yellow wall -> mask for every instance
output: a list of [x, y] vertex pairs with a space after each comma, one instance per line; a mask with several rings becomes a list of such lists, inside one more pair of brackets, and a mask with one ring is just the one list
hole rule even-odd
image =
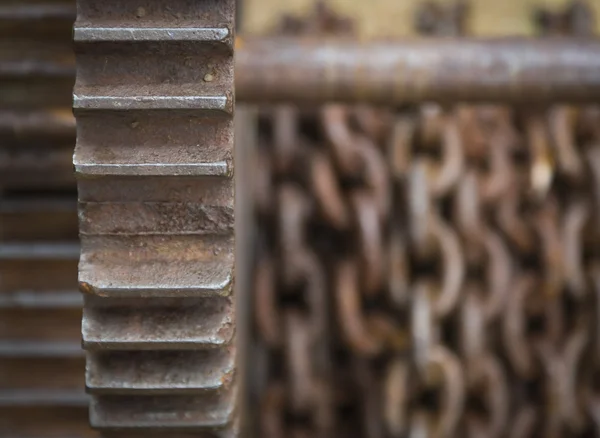
[[[403, 36], [411, 33], [412, 18], [415, 7], [421, 0], [327, 0], [330, 6], [341, 13], [356, 19], [360, 36], [367, 38], [375, 36]], [[472, 34], [485, 36], [506, 35], [531, 35], [534, 30], [530, 18], [530, 13], [535, 5], [543, 4], [553, 6], [565, 5], [566, 0], [471, 0], [471, 21], [468, 26]], [[304, 15], [314, 4], [314, 0], [245, 0], [243, 29], [248, 33], [264, 33], [271, 28], [283, 12], [291, 12]], [[600, 0], [591, 0], [590, 2], [596, 10], [597, 26], [600, 31]], [[453, 0], [440, 0], [448, 3]]]

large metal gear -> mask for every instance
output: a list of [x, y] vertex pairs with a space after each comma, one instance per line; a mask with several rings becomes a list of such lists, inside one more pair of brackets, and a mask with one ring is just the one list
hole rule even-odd
[[87, 357], [86, 385], [92, 396], [90, 419], [94, 428], [113, 430], [173, 430], [232, 436], [236, 434], [236, 405], [233, 282], [234, 248], [233, 147], [234, 92], [233, 88], [234, 0], [146, 0], [136, 3], [113, 0], [79, 0], [75, 34], [77, 73], [73, 102], [78, 131], [74, 162], [78, 183], [81, 245], [79, 280], [85, 299], [82, 330]]
[[82, 374], [84, 358], [80, 343], [79, 325], [82, 299], [77, 290], [76, 277], [79, 248], [77, 241], [77, 220], [73, 172], [70, 164], [75, 136], [75, 123], [70, 107], [74, 77], [71, 30], [75, 15], [74, 2], [69, 0], [33, 1], [6, 0], [0, 3], [0, 436], [27, 438], [68, 436], [81, 438], [95, 436], [89, 429], [87, 418], [88, 399], [85, 395]]

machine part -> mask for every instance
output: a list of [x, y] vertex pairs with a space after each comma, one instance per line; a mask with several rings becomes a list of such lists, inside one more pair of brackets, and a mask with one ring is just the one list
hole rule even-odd
[[0, 129], [0, 188], [4, 190], [23, 189], [69, 189], [75, 184], [70, 163], [75, 136], [75, 123], [70, 109], [71, 103], [70, 98], [74, 77], [71, 29], [75, 14], [74, 2], [67, 0], [28, 2], [9, 0], [0, 4], [0, 37], [3, 41], [0, 45]]
[[[595, 106], [556, 105], [522, 106], [473, 105], [464, 103], [403, 105], [397, 109], [334, 105], [296, 107], [287, 102], [261, 109], [254, 186], [254, 211], [258, 229], [255, 250], [253, 353], [257, 373], [253, 388], [260, 437], [315, 436], [367, 437], [557, 437], [582, 438], [598, 435], [599, 319], [598, 202], [600, 190], [600, 110]], [[290, 82], [306, 80], [298, 69]], [[445, 34], [445, 24], [432, 33]], [[356, 77], [347, 75], [346, 86]]]
[[[254, 154], [251, 161], [259, 164], [247, 168], [253, 202], [252, 209], [257, 230], [253, 247], [252, 346], [247, 357], [252, 376], [248, 384], [250, 399], [248, 417], [253, 419], [252, 437], [315, 436], [324, 437], [339, 436], [340, 425], [336, 410], [338, 404], [337, 381], [342, 374], [351, 378], [352, 369], [337, 368], [337, 359], [331, 350], [333, 314], [352, 312], [353, 298], [360, 299], [359, 295], [349, 296], [347, 276], [352, 276], [356, 260], [350, 260], [343, 266], [324, 265], [319, 249], [314, 246], [312, 225], [324, 220], [342, 230], [355, 229], [358, 221], [363, 223], [379, 215], [384, 203], [374, 208], [370, 202], [366, 211], [346, 203], [338, 179], [338, 163], [344, 164], [350, 179], [357, 176], [356, 204], [361, 204], [366, 197], [359, 190], [365, 186], [361, 159], [369, 160], [368, 181], [375, 187], [385, 173], [385, 165], [380, 165], [377, 154], [370, 154], [370, 145], [358, 144], [351, 151], [330, 149], [323, 143], [319, 147], [306, 138], [299, 138], [300, 124], [314, 122], [314, 110], [306, 112], [291, 105], [258, 109], [256, 148], [246, 152]], [[349, 22], [332, 14], [322, 1], [315, 6], [315, 13], [305, 21], [285, 16], [281, 25], [283, 33], [302, 34], [309, 32], [319, 35], [329, 31], [349, 32]], [[334, 270], [346, 276], [337, 280], [339, 295], [333, 291], [330, 274]], [[375, 266], [368, 282], [372, 287], [382, 280]], [[366, 223], [364, 237], [377, 237], [378, 229]], [[323, 235], [322, 243], [327, 245], [330, 240]], [[349, 337], [357, 333], [349, 327]], [[363, 325], [372, 327], [370, 320]]]
[[236, 88], [241, 102], [298, 102], [320, 104], [331, 101], [394, 105], [432, 101], [441, 103], [472, 102], [527, 104], [557, 102], [595, 102], [600, 95], [600, 43], [591, 39], [563, 39], [553, 40], [449, 38], [413, 40], [401, 42], [364, 42], [358, 45], [351, 39], [329, 39], [306, 37], [301, 40], [281, 37], [257, 39], [240, 39], [238, 44]]
[[78, 0], [78, 13], [74, 31], [77, 71], [73, 102], [78, 134], [74, 162], [78, 182], [81, 248], [79, 283], [85, 298], [82, 331], [87, 357], [86, 385], [92, 396], [90, 419], [93, 427], [105, 430], [128, 430], [133, 434], [159, 430], [168, 435], [177, 432], [193, 432], [205, 436], [235, 436], [237, 432], [236, 416], [235, 317], [233, 295], [234, 239], [233, 160], [233, 110], [234, 0], [204, 2], [147, 0], [133, 4], [116, 0]]
[[8, 0], [0, 4], [0, 176], [0, 435], [18, 438], [30, 438], [67, 436], [85, 438], [98, 436], [89, 428], [88, 413], [89, 397], [85, 394], [84, 381], [85, 357], [81, 349], [80, 321], [83, 299], [77, 289], [76, 275], [79, 256], [75, 186], [71, 162], [75, 137], [75, 121], [70, 107], [74, 73], [71, 29], [75, 18], [75, 3], [70, 0], [44, 0], [27, 2]]
[[90, 437], [97, 435], [88, 428], [88, 401], [82, 377], [85, 367], [85, 358], [81, 348], [80, 322], [83, 299], [77, 288], [76, 278], [79, 249], [77, 241], [77, 225], [76, 202], [57, 195], [53, 197], [13, 196], [5, 195], [0, 201], [0, 435], [18, 438], [35, 438], [41, 436], [63, 436]]
[[[583, 169], [578, 178], [560, 168], [561, 155], [553, 111], [520, 111], [499, 107], [459, 105], [450, 109], [424, 107], [382, 112], [378, 120], [389, 120], [387, 134], [378, 140], [365, 117], [360, 123], [355, 120], [367, 110], [329, 105], [319, 112], [300, 111], [287, 136], [274, 136], [277, 111], [290, 109], [277, 107], [262, 117], [257, 163], [276, 163], [279, 152], [285, 151], [284, 165], [262, 167], [267, 183], [255, 178], [255, 213], [258, 226], [254, 287], [256, 367], [266, 370], [253, 388], [261, 409], [260, 436], [277, 437], [297, 435], [403, 437], [410, 433], [436, 437], [471, 437], [536, 436], [587, 437], [596, 426], [588, 412], [596, 409], [598, 397], [590, 379], [598, 374], [597, 349], [591, 345], [598, 340], [597, 245], [600, 238], [594, 226], [597, 220], [598, 153], [597, 108], [579, 108], [567, 131]], [[379, 156], [379, 164], [390, 153], [390, 165], [368, 165], [367, 154], [356, 155], [362, 146]], [[390, 206], [380, 207], [381, 192], [393, 200]], [[371, 173], [386, 178], [379, 184]], [[274, 143], [292, 138], [288, 146]], [[346, 411], [361, 413], [348, 418]], [[404, 394], [393, 393], [389, 384]], [[310, 408], [325, 403], [318, 411]]]

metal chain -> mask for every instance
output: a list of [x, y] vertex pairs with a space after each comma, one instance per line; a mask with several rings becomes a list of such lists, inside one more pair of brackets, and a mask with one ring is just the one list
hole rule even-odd
[[[458, 105], [448, 108], [430, 105], [393, 110], [329, 105], [318, 110], [278, 107], [263, 112], [255, 185], [256, 215], [261, 228], [255, 273], [255, 351], [264, 363], [265, 375], [255, 387], [261, 419], [260, 436], [453, 437], [585, 437], [600, 434], [600, 391], [598, 385], [600, 284], [597, 225], [600, 195], [600, 109], [593, 107], [513, 108], [479, 105]], [[571, 33], [586, 34], [581, 1], [568, 10]], [[446, 13], [464, 20], [465, 6], [459, 3], [458, 10], [427, 6], [443, 22]], [[432, 34], [455, 34], [465, 27], [461, 25], [422, 28]], [[319, 23], [317, 14], [312, 28], [331, 29]]]

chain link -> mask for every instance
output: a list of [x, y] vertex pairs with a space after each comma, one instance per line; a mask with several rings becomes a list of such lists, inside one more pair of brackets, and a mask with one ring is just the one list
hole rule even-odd
[[[429, 437], [440, 438], [585, 437], [600, 434], [600, 273], [598, 221], [600, 191], [600, 108], [594, 107], [511, 108], [487, 105], [427, 106], [393, 109], [328, 105], [317, 110], [283, 107], [265, 109], [260, 122], [261, 143], [256, 156], [255, 207], [260, 229], [255, 272], [255, 336], [257, 357], [266, 358], [266, 382], [254, 392], [261, 419], [259, 436]], [[460, 2], [455, 8], [425, 5], [417, 19], [423, 34], [453, 35], [463, 32], [466, 6]], [[561, 13], [538, 12], [538, 23], [559, 23], [549, 33], [590, 34], [584, 3], [575, 2]], [[295, 22], [293, 32], [351, 32], [348, 22], [321, 8], [306, 26]], [[443, 24], [431, 27], [432, 15]]]

